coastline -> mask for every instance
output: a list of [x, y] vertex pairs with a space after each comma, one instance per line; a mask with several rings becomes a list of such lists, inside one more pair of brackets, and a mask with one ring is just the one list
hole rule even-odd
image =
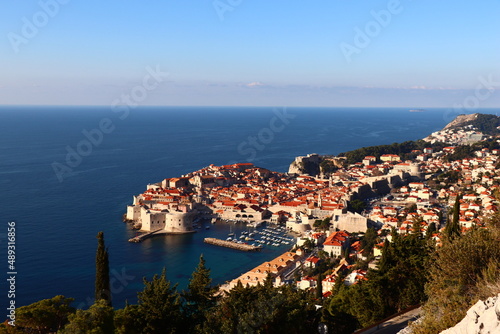
[[[211, 162], [226, 163], [232, 160], [245, 160], [248, 156], [239, 154], [236, 146], [269, 121], [270, 108], [228, 108], [220, 112], [215, 108], [210, 109], [208, 117], [205, 108], [184, 108], [178, 113], [176, 108], [139, 109], [98, 148], [75, 169], [72, 176], [59, 183], [50, 165], [54, 161], [64, 161], [66, 154], [65, 145], [73, 146], [78, 142], [83, 123], [94, 124], [110, 113], [107, 108], [92, 107], [76, 109], [61, 106], [57, 113], [50, 108], [17, 107], [16, 112], [1, 112], [0, 116], [6, 131], [0, 134], [4, 152], [10, 152], [0, 170], [4, 176], [0, 182], [14, 191], [0, 195], [5, 206], [3, 213], [6, 218], [22, 223], [18, 233], [26, 246], [19, 249], [19, 256], [27, 260], [20, 267], [25, 274], [19, 277], [19, 282], [24, 288], [18, 291], [18, 302], [23, 305], [59, 294], [75, 298], [77, 304], [84, 302], [93, 289], [88, 283], [93, 280], [94, 266], [95, 232], [103, 229], [110, 251], [112, 269], [136, 277], [113, 297], [119, 307], [127, 299], [132, 302], [137, 298], [136, 292], [142, 289], [142, 277], [151, 276], [166, 267], [169, 277], [182, 288], [188, 283], [188, 275], [196, 266], [200, 253], [204, 253], [216, 283], [232, 278], [285, 251], [280, 248], [254, 254], [250, 258], [220, 249], [207, 249], [198, 236], [226, 237], [225, 226], [219, 231], [215, 225], [209, 231], [183, 236], [167, 236], [145, 240], [140, 247], [126, 242], [136, 233], [120, 222], [124, 207], [131, 203], [130, 195], [142, 191], [147, 183], [201, 168]], [[397, 142], [424, 137], [434, 130], [445, 125], [446, 109], [423, 113], [407, 113], [408, 108], [393, 110], [362, 108], [346, 110], [342, 108], [289, 108], [290, 112], [297, 115], [297, 121], [292, 123], [256, 156], [256, 163], [269, 169], [284, 172], [296, 156], [310, 152], [335, 153], [369, 145]], [[29, 203], [29, 210], [19, 210], [19, 203], [26, 203], [26, 190], [17, 189], [16, 184], [31, 184], [30, 192], [37, 188], [37, 201]], [[62, 277], [63, 283], [54, 286], [48, 278], [54, 275]], [[190, 129], [178, 127], [189, 119], [192, 125]], [[158, 139], [153, 146], [146, 139], [152, 136]], [[208, 133], [202, 132], [207, 126], [213, 129]], [[225, 118], [224, 125], [214, 120]], [[96, 199], [91, 204], [82, 198]], [[45, 133], [42, 142], [37, 133]], [[13, 174], [11, 166], [16, 166], [17, 172]], [[23, 122], [28, 116], [33, 122]], [[246, 133], [240, 128], [243, 121]], [[66, 136], [77, 133], [76, 138]], [[60, 263], [66, 264], [63, 272]], [[38, 212], [35, 220], [32, 212]], [[32, 142], [41, 142], [34, 147]]]

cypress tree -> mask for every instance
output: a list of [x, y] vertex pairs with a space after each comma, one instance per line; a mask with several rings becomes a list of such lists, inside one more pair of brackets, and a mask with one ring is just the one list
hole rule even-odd
[[434, 233], [437, 231], [436, 225], [433, 221], [432, 223], [430, 223], [426, 232], [426, 239], [430, 239], [432, 238]]
[[461, 232], [460, 225], [459, 226], [460, 204], [460, 197], [458, 194], [453, 208], [451, 222], [449, 219], [445, 228], [445, 232], [446, 236], [450, 239], [454, 239], [456, 237], [460, 236]]
[[95, 292], [95, 300], [97, 301], [102, 299], [106, 301], [109, 306], [112, 306], [111, 299], [110, 283], [109, 274], [109, 265], [108, 252], [105, 246], [104, 235], [102, 231], [97, 234], [98, 244], [96, 255], [96, 269]]
[[323, 299], [323, 293], [322, 284], [323, 276], [320, 272], [317, 277], [316, 295], [316, 299], [320, 301]]
[[416, 236], [417, 238], [421, 238], [422, 236], [422, 231], [421, 233], [423, 219], [420, 217], [413, 219], [413, 228], [412, 235]]
[[390, 243], [388, 239], [385, 239], [382, 251], [382, 255], [378, 265], [380, 272], [385, 273], [392, 267], [395, 261], [393, 254], [393, 248]]

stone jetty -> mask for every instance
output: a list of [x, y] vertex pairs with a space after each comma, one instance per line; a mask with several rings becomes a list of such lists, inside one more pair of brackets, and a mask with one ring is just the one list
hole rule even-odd
[[205, 238], [204, 241], [206, 243], [218, 246], [230, 248], [243, 251], [256, 251], [261, 249], [261, 247], [244, 244], [237, 243], [232, 241], [228, 241], [214, 238]]

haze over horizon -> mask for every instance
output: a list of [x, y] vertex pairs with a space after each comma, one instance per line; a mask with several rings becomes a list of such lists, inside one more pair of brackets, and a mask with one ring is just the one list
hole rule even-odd
[[107, 1], [30, 0], [4, 3], [0, 16], [1, 48], [3, 59], [0, 75], [0, 105], [109, 105], [125, 103], [123, 95], [135, 96], [132, 102], [138, 105], [207, 106], [260, 106], [279, 105], [288, 106], [452, 108], [462, 104], [466, 111], [500, 107], [500, 68], [498, 58], [500, 51], [500, 22], [496, 16], [500, 11], [500, 1], [486, 0], [480, 3], [445, 1], [378, 0], [367, 3], [322, 0], [307, 4], [278, 1], [209, 0], [201, 2], [177, 2], [171, 1], [150, 3]]

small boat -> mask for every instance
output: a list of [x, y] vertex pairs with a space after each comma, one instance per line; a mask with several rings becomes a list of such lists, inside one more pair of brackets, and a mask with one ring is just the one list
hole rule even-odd
[[206, 226], [205, 228], [206, 230], [210, 229], [210, 226]]

